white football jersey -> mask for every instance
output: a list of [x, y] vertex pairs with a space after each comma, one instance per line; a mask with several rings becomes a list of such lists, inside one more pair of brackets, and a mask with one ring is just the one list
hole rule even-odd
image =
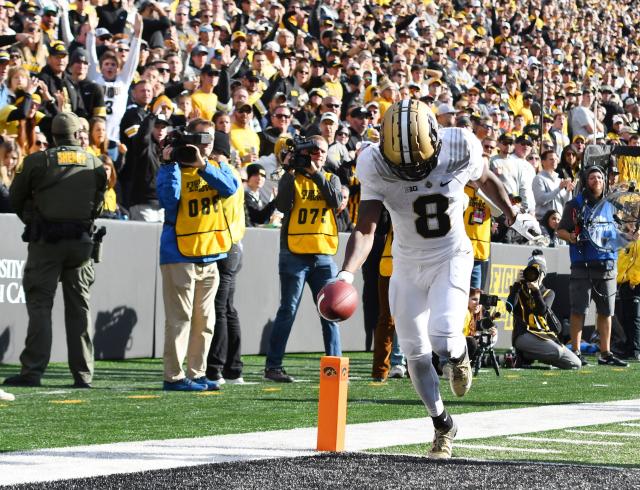
[[361, 184], [361, 200], [378, 200], [383, 202], [390, 214], [394, 229], [393, 256], [398, 259], [416, 261], [424, 264], [446, 260], [461, 250], [471, 250], [470, 242], [466, 234], [463, 219], [465, 200], [464, 186], [468, 181], [480, 179], [484, 166], [481, 143], [470, 131], [460, 128], [440, 128], [439, 133], [442, 143], [437, 165], [424, 180], [412, 182], [400, 179], [390, 171], [381, 154], [378, 145], [371, 145], [363, 150], [357, 159], [357, 174]]

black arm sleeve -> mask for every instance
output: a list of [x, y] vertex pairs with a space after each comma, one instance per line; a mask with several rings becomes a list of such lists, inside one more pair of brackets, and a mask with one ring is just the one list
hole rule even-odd
[[294, 190], [294, 175], [287, 172], [283, 175], [278, 184], [278, 193], [275, 200], [277, 210], [285, 214], [293, 208]]
[[272, 29], [262, 42], [263, 47], [266, 43], [274, 40], [279, 29], [279, 23], [275, 23]]
[[184, 90], [184, 85], [181, 81], [176, 83], [170, 82], [169, 84], [165, 85], [165, 95], [171, 99], [173, 99], [182, 93], [185, 89]]
[[338, 208], [342, 201], [341, 186], [339, 178], [335, 175], [331, 175], [329, 180], [326, 179], [323, 171], [319, 171], [310, 177], [319, 188], [328, 206], [333, 209]]
[[273, 77], [270, 82], [267, 88], [263, 94], [260, 99], [266, 108], [277, 92], [282, 92], [288, 94], [285, 80], [278, 74]]
[[416, 14], [411, 14], [399, 20], [396, 24], [396, 32], [401, 32], [401, 31], [406, 29], [413, 21], [417, 16]]
[[536, 26], [537, 17], [534, 17], [534, 18], [527, 27], [526, 27], [521, 31], [521, 35], [527, 35], [534, 31], [534, 30]]
[[[548, 307], [546, 303], [542, 293], [539, 289], [530, 293], [535, 302], [535, 306], [533, 312], [537, 315], [542, 316], [546, 314]], [[553, 301], [553, 296], [550, 300]]]
[[142, 36], [148, 43], [151, 38], [155, 32], [161, 31], [163, 33], [172, 26], [168, 17], [162, 17], [159, 19], [151, 19], [145, 18], [143, 21], [143, 34]]
[[220, 76], [217, 84], [214, 89], [214, 93], [218, 96], [219, 103], [223, 104], [227, 104], [230, 99], [230, 79], [227, 67], [222, 67], [220, 72]]
[[[156, 118], [156, 114], [150, 113], [145, 118], [141, 124], [137, 132], [131, 140], [131, 145], [132, 149], [130, 150], [133, 155], [129, 154], [127, 160], [130, 161], [136, 161], [138, 157], [147, 152], [148, 152], [153, 145], [152, 136], [152, 130], [154, 126]], [[131, 156], [137, 157], [130, 160]]]
[[[308, 22], [308, 31], [310, 35], [317, 39], [320, 39], [320, 22], [319, 15], [320, 7], [323, 1], [319, 0], [315, 2], [314, 6], [309, 15]], [[364, 6], [367, 8], [367, 5]]]
[[492, 37], [497, 37], [500, 33], [500, 26], [498, 22], [496, 9], [490, 9], [491, 13], [491, 23]]
[[7, 118], [7, 122], [25, 119], [27, 114], [30, 110], [32, 105], [32, 98], [30, 94], [25, 94], [23, 100], [17, 105], [15, 110], [11, 111]]
[[17, 42], [15, 33], [14, 35], [1, 35], [0, 38], [0, 46], [5, 46], [14, 44]]
[[299, 27], [292, 23], [292, 21], [290, 20], [292, 16], [296, 16], [294, 12], [286, 12], [284, 16], [283, 17], [283, 21], [284, 27], [295, 35], [297, 36], [299, 32], [301, 32], [306, 36], [307, 34], [302, 31]]

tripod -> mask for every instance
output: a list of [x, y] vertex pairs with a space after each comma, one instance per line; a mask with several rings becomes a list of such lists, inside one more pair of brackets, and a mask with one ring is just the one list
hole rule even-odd
[[474, 356], [472, 363], [474, 367], [474, 376], [477, 376], [479, 371], [483, 356], [487, 355], [490, 363], [493, 367], [497, 376], [500, 376], [499, 366], [495, 352], [491, 344], [491, 335], [486, 332], [480, 332], [478, 348]]

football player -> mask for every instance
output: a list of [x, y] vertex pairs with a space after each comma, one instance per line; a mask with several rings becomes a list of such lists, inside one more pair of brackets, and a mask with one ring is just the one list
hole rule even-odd
[[383, 204], [390, 213], [395, 235], [392, 251], [393, 269], [389, 291], [390, 310], [395, 320], [400, 345], [407, 358], [411, 381], [433, 420], [435, 434], [429, 458], [450, 458], [457, 427], [445, 409], [439, 391], [439, 380], [431, 361], [432, 351], [451, 360], [451, 390], [458, 396], [466, 395], [472, 383], [472, 371], [462, 331], [474, 258], [471, 243], [465, 232], [463, 213], [466, 204], [464, 188], [468, 182], [477, 187], [503, 212], [508, 227], [516, 223], [516, 213], [502, 184], [483, 161], [481, 143], [469, 130], [453, 127], [439, 129], [429, 107], [417, 100], [403, 100], [391, 106], [383, 118], [380, 145], [370, 145], [363, 150], [357, 160], [358, 175], [361, 182], [361, 201], [357, 225], [349, 240], [343, 267], [337, 278], [349, 282], [370, 252], [377, 223]]

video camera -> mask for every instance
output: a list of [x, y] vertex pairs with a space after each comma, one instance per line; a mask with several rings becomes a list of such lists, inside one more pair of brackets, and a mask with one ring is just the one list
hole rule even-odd
[[497, 305], [499, 298], [497, 295], [488, 295], [484, 293], [481, 293], [479, 303], [482, 306], [487, 309], [497, 306]]
[[490, 295], [482, 293], [480, 296], [479, 304], [485, 309], [485, 316], [476, 322], [476, 328], [478, 332], [490, 329], [496, 325], [494, 320], [501, 317], [501, 313], [497, 311], [491, 311], [491, 309], [497, 306], [499, 299], [498, 295]]
[[180, 163], [189, 164], [194, 163], [197, 158], [197, 153], [196, 149], [187, 145], [205, 145], [213, 143], [213, 138], [211, 134], [207, 132], [200, 132], [196, 133], [188, 132], [182, 129], [176, 129], [169, 134], [166, 140], [168, 145], [172, 147], [171, 157], [171, 161], [176, 161]]
[[493, 348], [495, 341], [495, 332], [490, 331], [495, 325], [495, 320], [501, 317], [501, 313], [493, 309], [498, 305], [499, 297], [496, 295], [489, 295], [481, 293], [479, 303], [484, 309], [483, 317], [477, 320], [475, 324], [476, 329], [475, 338], [478, 344], [478, 348], [471, 363], [474, 367], [474, 374], [477, 375], [481, 364], [492, 365], [497, 375], [499, 375], [498, 361]]
[[303, 170], [311, 166], [311, 154], [319, 148], [318, 143], [312, 139], [300, 136], [295, 136], [292, 138], [287, 139], [285, 143], [287, 152], [292, 154], [288, 167], [285, 170], [292, 168], [296, 170]]

